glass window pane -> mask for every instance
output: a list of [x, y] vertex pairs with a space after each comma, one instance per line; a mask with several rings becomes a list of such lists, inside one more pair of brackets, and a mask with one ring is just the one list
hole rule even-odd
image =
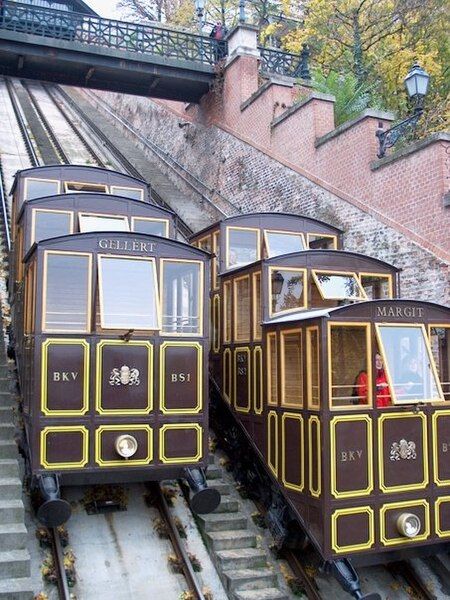
[[303, 406], [303, 374], [302, 351], [302, 334], [300, 330], [296, 332], [281, 333], [283, 358], [282, 389], [282, 404], [299, 407]]
[[307, 368], [309, 371], [309, 376], [307, 380], [308, 388], [308, 403], [310, 407], [319, 407], [320, 403], [320, 399], [319, 360], [320, 360], [319, 353], [319, 342], [318, 329], [314, 328], [315, 329], [307, 329]]
[[49, 330], [72, 331], [85, 331], [89, 329], [88, 322], [88, 307], [90, 302], [89, 293], [89, 256], [62, 254], [46, 254], [46, 286], [44, 300], [45, 311], [44, 320], [44, 329]]
[[437, 327], [430, 327], [430, 345], [437, 369], [438, 374], [445, 400], [450, 401], [450, 326], [446, 327]]
[[96, 184], [92, 183], [72, 182], [65, 182], [65, 189], [66, 193], [107, 193], [107, 189], [106, 185]]
[[186, 333], [197, 334], [201, 333], [200, 328], [200, 305], [199, 301], [200, 273], [200, 264], [187, 262], [174, 262], [164, 261], [163, 266], [163, 331], [167, 333]]
[[156, 284], [155, 262], [148, 260], [140, 260], [118, 257], [110, 257], [100, 256], [99, 260], [100, 272], [100, 304], [103, 328], [134, 329], [159, 329], [157, 306], [158, 291]]
[[361, 275], [361, 284], [368, 299], [372, 300], [379, 299], [388, 299], [392, 297], [390, 287], [390, 277], [381, 275]]
[[305, 250], [305, 246], [302, 234], [278, 232], [274, 232], [266, 231], [267, 243], [267, 253], [269, 257], [272, 257], [299, 251]]
[[133, 218], [133, 231], [140, 233], [142, 233], [164, 237], [168, 237], [168, 221], [164, 220], [154, 220], [145, 218], [139, 218], [135, 217], [137, 218]]
[[236, 321], [235, 328], [235, 337], [236, 341], [245, 341], [250, 339], [250, 279], [248, 275], [244, 278], [240, 279], [234, 281], [234, 297]]
[[304, 308], [306, 304], [305, 297], [304, 271], [284, 269], [271, 269], [271, 287], [270, 291], [271, 297], [271, 306], [272, 314]]
[[351, 274], [334, 274], [331, 272], [323, 273], [313, 271], [322, 295], [326, 299], [367, 299], [360, 284], [355, 275]]
[[57, 212], [52, 212], [37, 210], [34, 213], [34, 241], [38, 242], [42, 240], [69, 234], [71, 233], [71, 213]]
[[435, 364], [422, 327], [418, 326], [407, 327], [401, 326], [377, 325], [377, 331], [381, 347], [386, 361], [386, 370], [393, 396], [394, 403], [412, 403], [443, 400], [441, 396], [433, 368]]
[[334, 236], [326, 236], [318, 234], [308, 234], [309, 249], [337, 249], [337, 238]]
[[131, 188], [116, 186], [111, 186], [111, 194], [114, 194], [125, 197], [138, 200], [143, 200], [143, 190], [138, 188]]
[[121, 216], [91, 215], [79, 214], [79, 222], [80, 232], [103, 231], [130, 231], [127, 217]]
[[237, 229], [229, 227], [228, 229], [228, 239], [229, 243], [227, 261], [227, 268], [232, 268], [251, 263], [259, 259], [259, 232], [254, 230], [242, 229]]
[[55, 180], [48, 180], [50, 181], [35, 179], [25, 179], [25, 198], [26, 200], [59, 194], [59, 181]]
[[331, 358], [331, 396], [332, 406], [363, 405], [369, 404], [372, 392], [370, 378], [370, 367], [368, 373], [368, 366], [370, 366], [370, 359], [365, 326], [344, 325], [346, 326], [331, 326], [330, 352]]

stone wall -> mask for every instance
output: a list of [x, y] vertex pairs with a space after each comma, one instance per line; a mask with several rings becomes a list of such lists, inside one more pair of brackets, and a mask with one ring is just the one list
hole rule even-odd
[[[363, 203], [333, 192], [319, 184], [313, 175], [306, 177], [293, 168], [220, 128], [203, 123], [192, 123], [180, 118], [184, 111], [184, 105], [173, 103], [163, 106], [158, 102], [136, 97], [98, 91], [99, 96], [113, 108], [118, 114], [131, 122], [133, 126], [176, 159], [210, 187], [218, 190], [244, 212], [257, 211], [288, 211], [323, 220], [345, 230], [344, 243], [346, 249], [370, 255], [391, 263], [403, 269], [401, 290], [404, 297], [427, 300], [450, 305], [449, 263], [412, 240], [408, 233]], [[132, 135], [123, 130], [124, 135]]]

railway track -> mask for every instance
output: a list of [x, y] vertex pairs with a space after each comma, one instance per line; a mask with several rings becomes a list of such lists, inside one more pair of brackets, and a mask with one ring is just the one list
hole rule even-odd
[[56, 528], [49, 528], [48, 531], [51, 544], [51, 550], [56, 574], [58, 591], [60, 600], [71, 600], [71, 597], [68, 580], [65, 569], [64, 560], [64, 554], [59, 534]]

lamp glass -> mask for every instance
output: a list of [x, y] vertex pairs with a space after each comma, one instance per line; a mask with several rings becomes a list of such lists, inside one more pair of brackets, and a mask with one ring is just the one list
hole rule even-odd
[[135, 436], [125, 434], [117, 437], [115, 441], [115, 448], [117, 453], [124, 458], [128, 458], [132, 456], [136, 453], [138, 446], [137, 440], [133, 437]]
[[195, 7], [197, 12], [203, 12], [205, 7], [205, 0], [195, 0]]
[[409, 72], [404, 81], [405, 85], [409, 98], [420, 97], [424, 97], [428, 90], [429, 80], [430, 78], [428, 73], [417, 64], [415, 64]]

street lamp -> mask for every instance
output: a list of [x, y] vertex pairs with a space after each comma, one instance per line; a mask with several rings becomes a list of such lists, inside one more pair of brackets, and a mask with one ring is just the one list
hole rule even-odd
[[198, 19], [200, 32], [202, 31], [204, 23], [203, 19], [204, 15], [205, 7], [205, 0], [194, 0], [195, 4], [195, 8]]
[[413, 114], [393, 127], [385, 131], [381, 129], [377, 130], [376, 135], [379, 141], [379, 145], [378, 158], [384, 158], [387, 148], [394, 146], [399, 139], [406, 134], [414, 130], [423, 112], [423, 105], [424, 99], [427, 93], [430, 77], [428, 73], [415, 62], [404, 80], [405, 87], [410, 101], [414, 106]]

